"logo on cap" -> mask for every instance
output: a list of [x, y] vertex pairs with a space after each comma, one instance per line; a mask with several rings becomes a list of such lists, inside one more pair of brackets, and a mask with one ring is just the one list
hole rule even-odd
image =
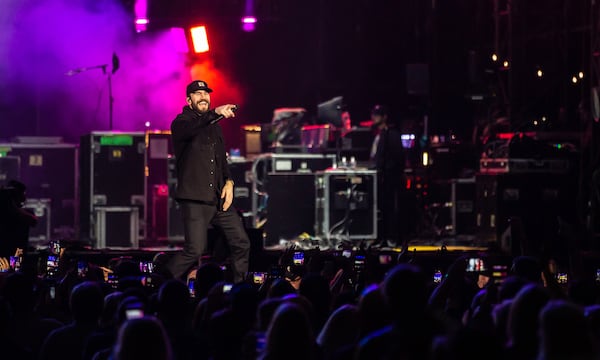
[[203, 90], [209, 93], [213, 90], [209, 88], [207, 83], [205, 81], [201, 80], [194, 80], [188, 84], [186, 88], [186, 96], [197, 91]]

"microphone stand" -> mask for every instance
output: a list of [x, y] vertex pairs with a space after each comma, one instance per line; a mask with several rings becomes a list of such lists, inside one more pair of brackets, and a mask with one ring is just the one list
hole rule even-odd
[[[113, 106], [114, 100], [112, 92], [112, 73], [114, 72], [108, 72], [107, 74], [108, 90], [109, 96], [108, 94], [109, 108], [109, 130], [112, 131], [113, 129]], [[103, 69], [103, 72], [106, 73], [106, 64]]]
[[113, 53], [112, 58], [112, 71], [107, 72], [108, 64], [103, 64], [87, 67], [83, 67], [70, 70], [64, 74], [68, 76], [72, 76], [84, 72], [91, 70], [98, 69], [102, 69], [103, 74], [107, 75], [108, 89], [109, 120], [109, 130], [112, 131], [113, 129], [113, 103], [114, 101], [112, 89], [112, 75], [118, 70], [119, 66], [119, 60], [115, 53]]

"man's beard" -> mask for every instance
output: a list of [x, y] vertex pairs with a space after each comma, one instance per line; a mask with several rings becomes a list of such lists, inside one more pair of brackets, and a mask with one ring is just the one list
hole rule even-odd
[[[194, 110], [196, 110], [198, 112], [203, 113], [209, 111], [210, 107], [210, 103], [205, 101], [201, 101], [194, 104]], [[205, 108], [204, 105], [204, 104], [206, 104]]]

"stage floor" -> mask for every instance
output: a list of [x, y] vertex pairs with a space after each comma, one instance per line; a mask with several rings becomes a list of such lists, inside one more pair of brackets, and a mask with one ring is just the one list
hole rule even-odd
[[[402, 246], [390, 246], [378, 244], [371, 240], [344, 242], [331, 246], [324, 246], [318, 242], [299, 244], [293, 241], [283, 242], [274, 246], [264, 246], [260, 232], [249, 232], [251, 240], [250, 272], [267, 272], [275, 265], [281, 262], [281, 258], [294, 251], [303, 251], [309, 258], [317, 253], [323, 258], [334, 260], [350, 254], [354, 255], [362, 252], [375, 259], [388, 259], [385, 263], [378, 266], [387, 266], [393, 264], [404, 253], [413, 258], [418, 257], [420, 261], [431, 267], [445, 268], [456, 258], [468, 254], [472, 257], [484, 256], [497, 258], [504, 255], [490, 251], [490, 247], [480, 244], [476, 244], [471, 237], [452, 237], [433, 239], [413, 239], [409, 241], [407, 250], [403, 251]], [[69, 241], [61, 243], [65, 250], [65, 258], [83, 260], [101, 267], [109, 268], [116, 259], [130, 259], [136, 261], [152, 261], [157, 254], [163, 253], [169, 257], [182, 250], [182, 240], [176, 241], [156, 241], [152, 242], [140, 241], [140, 247], [136, 248], [110, 247], [98, 249], [77, 241]], [[218, 239], [209, 239], [209, 247], [207, 254], [218, 262], [228, 263], [227, 251]], [[42, 258], [49, 252], [48, 244], [38, 244], [35, 248], [38, 255]]]
[[[514, 255], [501, 251], [498, 243], [480, 244], [469, 236], [463, 236], [439, 238], [415, 238], [408, 241], [408, 247], [404, 252], [402, 246], [380, 246], [372, 241], [366, 241], [340, 244], [329, 248], [322, 248], [317, 246], [300, 248], [292, 242], [275, 246], [263, 246], [261, 239], [251, 235], [252, 242], [249, 267], [251, 273], [261, 272], [268, 273], [278, 265], [291, 263], [293, 252], [300, 251], [305, 254], [306, 264], [310, 264], [315, 255], [321, 263], [328, 262], [339, 264], [353, 260], [362, 255], [367, 259], [366, 266], [381, 275], [396, 263], [407, 262], [418, 264], [427, 272], [432, 274], [440, 269], [444, 273], [458, 258], [479, 258], [484, 259], [487, 271], [506, 273], [511, 267]], [[76, 263], [80, 260], [108, 269], [121, 259], [143, 262], [153, 261], [159, 253], [169, 258], [182, 249], [182, 241], [148, 243], [141, 240], [139, 248], [110, 248], [96, 249], [77, 242], [64, 242], [64, 257], [71, 263]], [[203, 259], [219, 263], [225, 268], [229, 267], [228, 253], [222, 242], [216, 241], [209, 245], [209, 250]], [[594, 251], [580, 252], [586, 270], [591, 273], [600, 268], [600, 252]], [[40, 245], [33, 253], [37, 257], [40, 268], [44, 265], [49, 248]]]

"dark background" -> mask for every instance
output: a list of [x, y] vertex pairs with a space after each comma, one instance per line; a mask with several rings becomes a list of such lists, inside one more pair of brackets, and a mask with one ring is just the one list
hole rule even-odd
[[[355, 123], [366, 120], [373, 105], [379, 103], [389, 104], [396, 119], [421, 121], [426, 114], [429, 119], [429, 132], [443, 134], [452, 132], [469, 141], [475, 123], [493, 121], [493, 114], [506, 113], [516, 129], [530, 129], [533, 120], [546, 116], [545, 130], [581, 128], [577, 108], [581, 101], [589, 109], [590, 63], [592, 56], [591, 6], [589, 1], [546, 0], [512, 1], [512, 26], [507, 25], [504, 16], [495, 27], [494, 4], [505, 9], [507, 1], [475, 0], [424, 1], [420, 0], [317, 0], [295, 1], [255, 0], [255, 12], [258, 22], [255, 32], [242, 32], [240, 21], [246, 0], [149, 0], [150, 32], [177, 26], [189, 26], [201, 21], [209, 27], [211, 46], [210, 56], [215, 65], [242, 86], [244, 101], [239, 113], [240, 123], [270, 122], [274, 108], [286, 106], [304, 106], [314, 117], [317, 104], [342, 94]], [[16, 78], [10, 85], [2, 84], [3, 98], [0, 102], [0, 138], [7, 139], [20, 135], [52, 135], [63, 134], [51, 122], [61, 122], [41, 107], [52, 99], [41, 100]], [[64, 133], [67, 141], [78, 141], [78, 135], [97, 129], [98, 123], [88, 122], [76, 132]], [[236, 126], [226, 126], [227, 141], [234, 146], [241, 140]], [[491, 55], [497, 47], [500, 60], [510, 58], [510, 70], [501, 70], [501, 64], [491, 62]], [[571, 77], [580, 71], [585, 71], [585, 77], [576, 85], [571, 83]], [[125, 10], [132, 11], [133, 0], [120, 0]], [[540, 79], [534, 74], [539, 66], [544, 69], [544, 77]], [[200, 60], [194, 55], [187, 55], [190, 64]], [[471, 93], [483, 96], [483, 100], [471, 100]], [[408, 64], [426, 64], [419, 71]], [[179, 74], [182, 84], [190, 80]]]

